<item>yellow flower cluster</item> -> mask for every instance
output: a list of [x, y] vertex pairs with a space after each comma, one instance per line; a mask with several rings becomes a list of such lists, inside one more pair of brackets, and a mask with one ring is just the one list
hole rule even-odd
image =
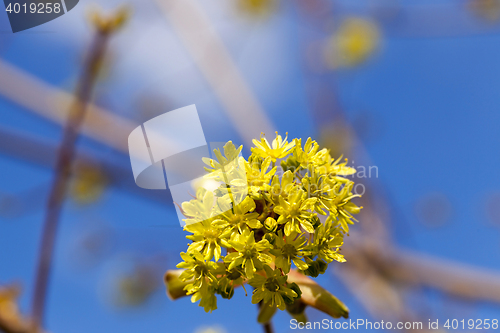
[[189, 282], [185, 289], [192, 297], [193, 302], [199, 301], [207, 312], [216, 309], [216, 293], [227, 299], [233, 297], [235, 287], [247, 283], [254, 287], [252, 303], [263, 302], [265, 306], [285, 309], [300, 299], [301, 291], [297, 284], [286, 282], [292, 265], [305, 274], [314, 277], [324, 273], [329, 263], [346, 261], [340, 251], [344, 237], [360, 208], [350, 200], [360, 195], [352, 194], [354, 182], [346, 177], [357, 172], [339, 159], [333, 159], [327, 149], [320, 149], [318, 143], [309, 138], [303, 146], [301, 138], [289, 142], [276, 133], [276, 137], [271, 143], [264, 137], [254, 143], [251, 156], [246, 161], [241, 155], [242, 147], [236, 148], [231, 141], [224, 146], [224, 152], [214, 151], [216, 159], [206, 159], [207, 178], [222, 183], [215, 191], [199, 188], [194, 199], [181, 205], [186, 224], [185, 229], [191, 242], [186, 252], [180, 254], [183, 260], [177, 267], [185, 269], [179, 279]]

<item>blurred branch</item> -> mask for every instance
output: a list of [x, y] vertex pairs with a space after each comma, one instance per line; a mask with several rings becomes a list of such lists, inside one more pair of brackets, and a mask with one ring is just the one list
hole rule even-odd
[[[49, 197], [43, 230], [38, 266], [36, 275], [33, 302], [33, 317], [35, 325], [41, 325], [44, 314], [49, 277], [53, 253], [60, 216], [61, 208], [65, 195], [71, 169], [71, 165], [75, 154], [75, 145], [79, 131], [85, 117], [88, 105], [102, 62], [110, 36], [123, 22], [124, 12], [120, 11], [115, 15], [106, 19], [94, 14], [93, 21], [96, 31], [90, 51], [79, 80], [74, 100], [70, 109], [55, 167], [55, 176]], [[28, 87], [23, 87], [23, 91]]]
[[[74, 98], [73, 94], [66, 92], [48, 84], [26, 72], [0, 59], [0, 95], [25, 108], [29, 111], [33, 112], [50, 120], [62, 125], [66, 123], [70, 115], [68, 110], [70, 109], [71, 102]], [[123, 118], [93, 104], [88, 103], [86, 115], [82, 127], [82, 133], [83, 133], [107, 145], [128, 154], [127, 139], [128, 135], [137, 125], [131, 121]], [[109, 131], [112, 127], [113, 131]]]
[[53, 167], [53, 161], [51, 160], [51, 156], [55, 156], [56, 149], [55, 145], [40, 137], [34, 137], [31, 133], [14, 130], [4, 126], [0, 125], [0, 153], [8, 155], [36, 164], [49, 168]]
[[[53, 168], [57, 154], [57, 147], [55, 143], [42, 137], [38, 136], [22, 131], [10, 129], [0, 125], [0, 154], [4, 154], [46, 168]], [[171, 198], [170, 191], [152, 191], [140, 188], [135, 184], [131, 169], [127, 163], [118, 163], [114, 160], [108, 159], [99, 159], [89, 151], [81, 148], [74, 156], [74, 164], [78, 164], [94, 166], [103, 172], [109, 185], [164, 205], [171, 202]], [[38, 208], [37, 204], [39, 199], [45, 200], [47, 190], [47, 186], [44, 184], [20, 193], [15, 193], [7, 195], [7, 200], [13, 203], [1, 208], [0, 215], [19, 216], [15, 214], [11, 214], [14, 210], [26, 213]]]
[[[455, 296], [470, 300], [479, 300], [500, 303], [500, 272], [485, 269], [478, 267], [457, 263], [414, 252], [392, 247], [385, 244], [379, 244], [361, 237], [350, 244], [346, 243], [345, 250], [346, 257], [354, 259], [360, 257], [366, 258], [379, 272], [383, 276], [407, 285], [431, 287]], [[353, 241], [357, 237], [352, 237]]]
[[409, 322], [422, 320], [407, 305], [403, 296], [404, 291], [410, 289], [417, 291], [423, 288], [432, 288], [456, 297], [472, 301], [486, 301], [500, 303], [500, 273], [433, 257], [393, 247], [354, 233], [349, 241], [343, 246], [343, 252], [349, 260], [339, 267], [334, 272], [357, 299], [373, 317], [389, 321]]
[[191, 0], [176, 1], [172, 0], [155, 0], [162, 10], [201, 72], [219, 99], [226, 113], [247, 145], [262, 132], [270, 135], [277, 129], [271, 122], [232, 58], [226, 47], [207, 16], [195, 1]]

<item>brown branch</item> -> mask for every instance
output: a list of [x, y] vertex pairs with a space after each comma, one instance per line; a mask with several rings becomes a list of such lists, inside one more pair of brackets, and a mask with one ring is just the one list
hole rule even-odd
[[[261, 324], [263, 328], [264, 333], [274, 333], [274, 330], [271, 321], [267, 321], [269, 322], [263, 323]], [[261, 309], [263, 305], [262, 301], [258, 303], [259, 310], [260, 309]]]
[[[74, 95], [49, 84], [39, 79], [19, 68], [0, 59], [0, 95], [10, 101], [24, 107], [26, 111], [31, 112], [52, 121], [57, 124], [64, 125], [69, 117], [68, 111], [74, 99]], [[82, 133], [108, 146], [128, 154], [127, 139], [128, 134], [138, 125], [132, 121], [119, 116], [106, 109], [99, 107], [92, 103], [88, 103], [85, 119], [81, 129]]]
[[475, 266], [457, 263], [407, 251], [398, 250], [392, 257], [385, 261], [385, 263], [380, 263], [380, 267], [392, 278], [410, 284], [422, 285], [438, 289], [449, 294], [469, 300], [479, 300], [500, 303], [500, 274], [496, 271], [490, 270]]
[[[41, 167], [51, 169], [55, 165], [58, 149], [55, 143], [45, 138], [28, 133], [24, 131], [14, 130], [0, 125], [0, 154], [5, 154], [14, 158], [29, 162]], [[151, 191], [143, 189], [137, 186], [133, 179], [131, 170], [129, 165], [122, 165], [115, 160], [105, 159], [101, 159], [93, 155], [89, 150], [84, 149], [80, 149], [75, 154], [73, 161], [73, 165], [85, 165], [94, 167], [98, 169], [102, 172], [106, 179], [107, 184], [116, 188], [153, 201], [160, 204], [165, 208], [165, 202], [172, 201], [171, 196], [169, 191]], [[31, 213], [45, 206], [45, 197], [47, 197], [49, 189], [47, 184], [38, 184], [32, 188], [21, 192], [0, 194], [0, 217], [18, 217], [22, 214]], [[2, 205], [2, 199], [8, 199], [8, 205]]]
[[86, 114], [87, 107], [101, 67], [110, 35], [121, 25], [123, 14], [119, 13], [116, 17], [109, 19], [104, 19], [97, 16], [93, 17], [94, 23], [97, 29], [90, 50], [87, 60], [82, 71], [76, 91], [75, 99], [70, 109], [68, 120], [65, 126], [55, 168], [55, 176], [50, 192], [44, 224], [35, 283], [35, 288], [32, 306], [34, 325], [41, 326], [43, 319], [52, 260], [54, 247], [60, 216], [62, 203], [65, 196], [73, 159], [75, 154], [75, 144], [79, 135], [79, 131]]
[[356, 258], [361, 258], [383, 277], [411, 286], [424, 286], [434, 288], [448, 294], [470, 300], [476, 300], [500, 303], [500, 272], [482, 268], [405, 250], [371, 240], [366, 237], [362, 237], [356, 234], [352, 234], [352, 238], [344, 245], [343, 250], [348, 262], [343, 265], [349, 266], [351, 260], [355, 266]]

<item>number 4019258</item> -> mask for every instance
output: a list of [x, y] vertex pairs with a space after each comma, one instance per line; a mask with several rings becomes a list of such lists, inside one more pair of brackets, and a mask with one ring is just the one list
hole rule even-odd
[[6, 10], [9, 14], [13, 12], [17, 14], [18, 13], [30, 13], [34, 14], [37, 13], [41, 14], [60, 13], [61, 9], [61, 3], [32, 3], [28, 6], [26, 3], [22, 4], [16, 3], [10, 3], [6, 8]]
[[454, 329], [452, 330], [461, 329], [487, 329], [485, 330], [491, 329], [495, 330], [499, 328], [499, 319], [470, 319], [466, 321], [465, 319], [460, 320], [454, 319], [452, 320], [448, 319], [443, 327], [449, 329], [447, 330]]

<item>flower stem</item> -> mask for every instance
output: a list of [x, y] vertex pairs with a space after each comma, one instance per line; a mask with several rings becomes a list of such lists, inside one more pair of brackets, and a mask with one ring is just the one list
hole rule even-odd
[[262, 324], [263, 328], [265, 333], [272, 333], [274, 332], [273, 327], [271, 323], [272, 322], [267, 322], [269, 323]]
[[[266, 323], [263, 323], [262, 325], [264, 332], [265, 333], [274, 333], [274, 328], [273, 330], [272, 322], [270, 321]], [[263, 303], [262, 301], [258, 303], [259, 310], [262, 307]]]

